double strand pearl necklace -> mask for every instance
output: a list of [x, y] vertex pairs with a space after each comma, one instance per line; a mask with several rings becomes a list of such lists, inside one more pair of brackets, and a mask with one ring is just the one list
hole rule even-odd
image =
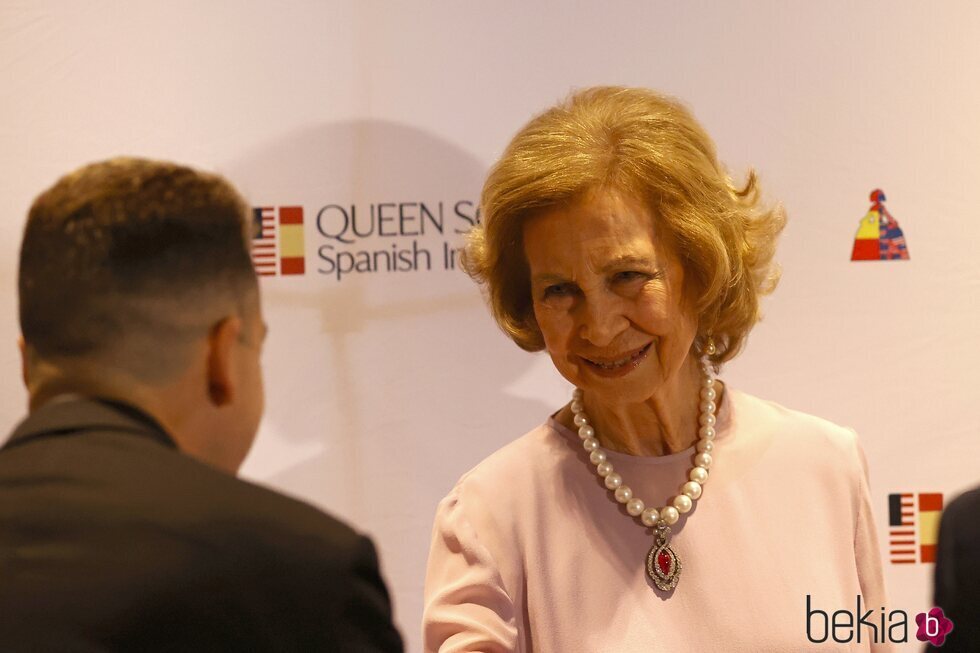
[[590, 462], [596, 466], [596, 473], [604, 479], [605, 486], [613, 492], [617, 502], [624, 504], [629, 515], [639, 518], [644, 526], [655, 529], [655, 542], [647, 556], [647, 573], [659, 589], [669, 591], [676, 587], [682, 567], [681, 560], [670, 545], [670, 526], [678, 521], [680, 514], [689, 512], [702, 493], [702, 487], [707, 480], [712, 461], [717, 392], [714, 371], [707, 357], [716, 350], [710, 341], [701, 360], [702, 380], [700, 392], [699, 438], [687, 482], [680, 487], [680, 493], [673, 497], [667, 505], [659, 508], [647, 507], [644, 501], [634, 496], [631, 489], [614, 469], [606, 453], [601, 447], [584, 411], [582, 390], [576, 387], [570, 407], [584, 448], [590, 455]]

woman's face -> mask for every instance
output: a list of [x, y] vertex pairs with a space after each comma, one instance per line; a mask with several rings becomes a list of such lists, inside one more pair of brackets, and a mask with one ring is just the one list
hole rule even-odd
[[680, 379], [697, 330], [697, 322], [685, 303], [683, 267], [664, 242], [655, 238], [653, 217], [643, 205], [621, 194], [603, 191], [588, 195], [581, 203], [548, 211], [529, 220], [524, 227], [524, 251], [530, 270], [534, 313], [547, 349], [559, 372], [569, 381], [602, 402], [614, 404], [643, 401]]

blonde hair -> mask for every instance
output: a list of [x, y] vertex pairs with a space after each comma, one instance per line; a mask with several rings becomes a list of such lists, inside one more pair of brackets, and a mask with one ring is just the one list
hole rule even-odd
[[711, 334], [718, 350], [712, 359], [716, 364], [732, 359], [743, 346], [749, 331], [760, 318], [759, 297], [774, 291], [780, 271], [773, 261], [777, 237], [786, 222], [781, 206], [763, 207], [755, 173], [750, 171], [743, 187], [737, 187], [718, 161], [712, 140], [685, 108], [676, 101], [646, 89], [598, 86], [573, 93], [568, 99], [531, 120], [513, 139], [483, 185], [480, 224], [470, 231], [462, 255], [463, 268], [485, 288], [493, 316], [505, 333], [526, 351], [540, 351], [545, 345], [534, 318], [528, 269], [523, 250], [523, 222], [533, 215], [580, 200], [586, 193], [599, 189], [619, 190], [644, 204], [684, 265], [686, 279], [693, 279], [690, 297], [699, 320], [699, 342]]

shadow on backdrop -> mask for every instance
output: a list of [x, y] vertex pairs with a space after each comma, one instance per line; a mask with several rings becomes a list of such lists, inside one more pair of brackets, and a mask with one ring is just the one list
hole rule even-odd
[[[460, 246], [467, 223], [456, 211], [474, 218], [486, 166], [459, 146], [419, 129], [389, 122], [363, 120], [312, 126], [254, 150], [221, 170], [257, 205], [301, 205], [305, 208], [306, 274], [263, 279], [264, 306], [272, 329], [266, 359], [268, 394], [266, 417], [256, 452], [246, 472], [277, 487], [359, 520], [378, 511], [378, 501], [399, 497], [387, 526], [426, 543], [434, 504], [461, 474], [484, 456], [541, 421], [558, 406], [508, 396], [502, 390], [530, 369], [534, 359], [508, 341], [495, 327], [474, 284], [460, 271], [441, 266], [442, 248]], [[357, 252], [407, 246], [410, 240], [431, 251], [431, 268], [405, 272], [379, 271], [349, 274], [338, 281], [317, 253], [323, 245]], [[442, 202], [442, 230], [412, 220], [400, 234], [397, 220], [380, 229], [371, 211], [381, 204], [426, 204], [433, 215]], [[302, 454], [273, 465], [260, 458], [264, 440], [274, 439], [293, 447]], [[335, 208], [319, 226], [316, 215], [327, 205], [343, 206], [360, 227], [355, 232]]]

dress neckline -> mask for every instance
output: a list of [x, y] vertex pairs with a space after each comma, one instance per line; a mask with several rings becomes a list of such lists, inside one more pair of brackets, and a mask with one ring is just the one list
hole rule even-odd
[[[690, 458], [695, 452], [695, 445], [675, 453], [658, 456], [638, 456], [615, 451], [604, 448], [610, 461], [617, 463], [627, 462], [644, 466], [649, 465], [669, 465], [679, 460], [689, 462]], [[715, 441], [722, 441], [729, 436], [731, 430], [732, 414], [732, 396], [733, 390], [727, 382], [716, 416], [716, 434]], [[563, 437], [578, 445], [578, 435], [555, 419], [555, 414], [549, 415], [546, 425]]]

